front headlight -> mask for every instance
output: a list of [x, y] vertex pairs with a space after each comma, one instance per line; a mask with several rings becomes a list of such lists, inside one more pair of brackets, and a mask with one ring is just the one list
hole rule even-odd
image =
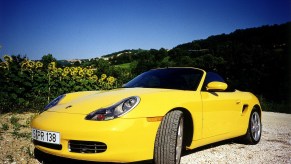
[[100, 121], [107, 120], [111, 120], [113, 119], [121, 116], [124, 115], [133, 109], [139, 104], [140, 100], [140, 98], [136, 96], [132, 96], [132, 97], [127, 98], [111, 106], [106, 108], [102, 108], [92, 112], [85, 117], [86, 120], [93, 120]]
[[56, 98], [50, 102], [47, 106], [45, 106], [44, 110], [50, 109], [51, 108], [57, 105], [65, 96], [65, 94], [63, 95], [61, 95]]

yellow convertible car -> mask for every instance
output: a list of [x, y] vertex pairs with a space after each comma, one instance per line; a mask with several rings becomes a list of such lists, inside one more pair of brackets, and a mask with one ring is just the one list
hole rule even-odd
[[195, 68], [166, 68], [151, 70], [140, 75], [130, 81], [121, 88], [108, 91], [95, 91], [68, 93], [58, 97], [46, 106], [44, 111], [31, 122], [32, 132], [32, 139], [36, 150], [49, 154], [62, 157], [89, 161], [110, 162], [129, 162], [151, 160], [155, 163], [180, 163], [182, 149], [193, 149], [208, 144], [231, 138], [242, 137], [247, 144], [256, 144], [260, 141], [262, 130], [261, 118], [262, 114], [258, 99], [251, 93], [231, 89], [218, 74]]

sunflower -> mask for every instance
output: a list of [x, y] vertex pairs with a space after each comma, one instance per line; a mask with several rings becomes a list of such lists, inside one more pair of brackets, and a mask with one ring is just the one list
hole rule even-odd
[[70, 71], [70, 68], [69, 67], [65, 67], [64, 70], [64, 71], [67, 75]]
[[7, 69], [9, 66], [9, 64], [6, 60], [5, 62], [1, 62], [0, 64], [0, 68]]
[[70, 70], [70, 72], [78, 73], [78, 68], [76, 67], [71, 67]]
[[13, 61], [12, 57], [8, 55], [4, 55], [4, 57], [3, 57], [6, 62], [12, 62]]
[[31, 68], [33, 68], [35, 64], [35, 62], [33, 61], [28, 61], [28, 62], [27, 66]]
[[51, 72], [52, 74], [57, 75], [58, 71], [58, 69], [56, 68], [52, 69]]
[[106, 79], [107, 75], [106, 74], [102, 74], [101, 77], [102, 80]]
[[65, 77], [69, 74], [68, 73], [67, 74], [64, 70], [61, 75], [64, 77]]
[[108, 83], [112, 85], [116, 80], [114, 77], [110, 76], [107, 78]]
[[35, 68], [39, 68], [43, 67], [43, 63], [39, 61], [38, 60], [35, 64]]
[[87, 72], [86, 73], [89, 77], [93, 75], [93, 73], [94, 73], [92, 69], [87, 69]]
[[79, 73], [79, 76], [83, 77], [85, 74], [83, 70], [79, 70], [78, 75]]
[[99, 80], [98, 79], [97, 75], [94, 75], [89, 78], [89, 79], [95, 81]]
[[77, 72], [75, 71], [71, 71], [70, 74], [71, 76], [75, 76]]
[[49, 62], [48, 69], [51, 70], [55, 69], [56, 62], [55, 64], [55, 62], [51, 62], [50, 64]]
[[28, 66], [28, 62], [29, 61], [26, 60], [22, 61], [21, 66], [22, 69], [26, 69]]

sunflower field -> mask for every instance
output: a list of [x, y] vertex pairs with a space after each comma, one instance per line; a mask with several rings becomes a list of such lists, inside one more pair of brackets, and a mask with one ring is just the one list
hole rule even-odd
[[58, 68], [55, 62], [50, 62], [46, 68], [43, 63], [39, 61], [34, 61], [26, 59], [13, 58], [5, 54], [4, 61], [0, 63], [0, 113], [11, 112], [24, 112], [30, 110], [34, 110], [38, 111], [42, 110], [45, 105], [53, 99], [61, 94], [79, 91], [100, 90], [109, 90], [117, 87], [117, 79], [111, 76], [104, 74], [98, 77], [97, 74], [98, 69], [90, 67], [72, 67]]

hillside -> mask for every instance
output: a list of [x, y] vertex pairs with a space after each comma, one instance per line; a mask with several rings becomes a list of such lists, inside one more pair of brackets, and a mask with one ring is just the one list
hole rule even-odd
[[[188, 43], [179, 45], [171, 50], [173, 55], [180, 54], [174, 61], [182, 61], [189, 58], [193, 60], [202, 56], [209, 55], [221, 59], [221, 62], [205, 68], [212, 70], [216, 70], [223, 73], [226, 78], [232, 79], [236, 79], [236, 81], [232, 81], [235, 87], [241, 88], [245, 90], [250, 90], [256, 93], [263, 93], [273, 99], [281, 100], [287, 97], [290, 97], [290, 93], [289, 80], [291, 79], [290, 74], [290, 54], [291, 22], [282, 25], [266, 26], [241, 30], [237, 30], [229, 34], [223, 34], [209, 37], [203, 40], [198, 40]], [[207, 60], [207, 62], [214, 62], [211, 60]], [[190, 66], [192, 62], [188, 62]]]

